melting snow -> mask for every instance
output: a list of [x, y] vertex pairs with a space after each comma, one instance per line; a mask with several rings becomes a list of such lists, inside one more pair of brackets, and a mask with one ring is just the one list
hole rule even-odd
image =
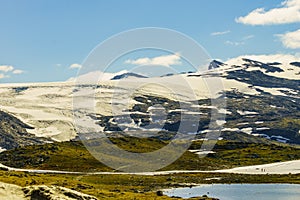
[[249, 134], [251, 134], [253, 129], [250, 127], [246, 128], [241, 129], [242, 132]]
[[205, 155], [215, 153], [217, 152], [211, 151], [207, 151], [199, 149], [200, 150], [189, 150], [189, 151], [198, 155]]
[[0, 148], [0, 153], [4, 151], [6, 151], [6, 149], [1, 147]]
[[241, 115], [254, 115], [259, 114], [259, 113], [251, 111], [245, 111], [237, 110], [237, 113]]

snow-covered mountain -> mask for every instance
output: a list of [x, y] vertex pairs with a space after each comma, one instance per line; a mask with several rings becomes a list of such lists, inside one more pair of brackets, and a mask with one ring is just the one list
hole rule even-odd
[[109, 80], [118, 80], [128, 78], [149, 78], [147, 77], [136, 73], [128, 72], [127, 73], [123, 73], [123, 74], [116, 75], [112, 78]]
[[67, 82], [74, 82], [87, 83], [89, 82], [94, 83], [100, 81], [108, 81], [114, 78], [114, 77], [119, 76], [123, 74], [127, 74], [129, 72], [126, 70], [122, 70], [122, 71], [115, 73], [106, 72], [98, 71], [94, 71], [83, 74], [79, 74], [77, 77], [73, 77], [67, 80]]
[[[300, 143], [300, 73], [299, 60], [293, 57], [273, 59], [255, 56], [233, 58], [224, 63], [213, 60], [209, 70], [203, 73], [191, 73], [149, 78], [125, 78], [129, 73], [124, 71], [117, 74], [105, 74], [101, 72], [82, 75], [80, 85], [75, 85], [74, 79], [59, 83], [44, 83], [0, 84], [0, 110], [13, 115], [29, 126], [35, 129], [27, 128], [27, 132], [39, 137], [47, 137], [54, 140], [63, 141], [73, 139], [77, 136], [74, 125], [73, 110], [73, 98], [84, 97], [92, 92], [95, 97], [95, 109], [89, 113], [85, 112], [86, 117], [94, 121], [94, 126], [108, 133], [123, 130], [136, 131], [137, 134], [143, 134], [143, 131], [152, 131], [163, 130], [168, 133], [176, 133], [181, 122], [180, 116], [184, 114], [190, 119], [199, 118], [199, 122], [190, 124], [192, 131], [186, 127], [185, 132], [189, 134], [193, 133], [201, 137], [210, 131], [210, 116], [213, 111], [225, 116], [224, 119], [214, 122], [223, 125], [222, 133], [233, 134], [245, 133], [257, 137], [261, 137], [282, 142]], [[180, 95], [180, 100], [176, 99], [168, 90], [164, 90], [162, 86], [172, 88]], [[211, 99], [217, 100], [221, 98], [226, 99], [226, 105], [213, 105]], [[87, 85], [85, 80], [100, 80], [106, 80], [95, 86]], [[113, 105], [121, 105], [120, 110], [116, 111], [112, 109]], [[144, 86], [137, 89], [137, 83]], [[222, 84], [216, 84], [218, 80]]]
[[72, 82], [83, 83], [95, 83], [99, 81], [101, 82], [106, 81], [123, 79], [132, 78], [147, 78], [146, 76], [136, 73], [130, 72], [126, 70], [123, 70], [116, 73], [105, 72], [99, 71], [94, 71], [83, 74], [78, 75], [77, 77], [73, 77], [67, 80], [67, 82]]

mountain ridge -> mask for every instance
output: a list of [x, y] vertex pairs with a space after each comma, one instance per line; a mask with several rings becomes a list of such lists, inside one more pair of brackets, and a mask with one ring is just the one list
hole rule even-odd
[[[73, 112], [72, 101], [74, 96], [86, 96], [86, 89], [93, 89], [97, 95], [103, 96], [102, 100], [97, 98], [98, 112], [88, 114], [96, 124], [108, 131], [125, 130], [149, 128], [155, 130], [159, 127], [169, 131], [175, 131], [180, 122], [179, 117], [182, 112], [189, 112], [180, 109], [170, 95], [160, 92], [154, 85], [146, 90], [137, 91], [130, 101], [130, 109], [122, 112], [129, 112], [132, 119], [126, 123], [116, 124], [111, 113], [109, 100], [115, 92], [131, 90], [136, 87], [136, 81], [147, 84], [161, 80], [165, 80], [170, 83], [177, 81], [176, 77], [183, 77], [195, 92], [197, 99], [187, 99], [183, 104], [198, 104], [201, 108], [197, 115], [202, 116], [197, 135], [201, 135], [203, 131], [208, 131], [209, 112], [220, 109], [210, 107], [210, 99], [215, 97], [210, 95], [210, 91], [205, 89], [206, 81], [212, 78], [219, 78], [224, 85], [216, 93], [218, 97], [222, 92], [226, 96], [229, 107], [225, 108], [226, 118], [224, 129], [236, 130], [231, 133], [245, 132], [254, 135], [282, 141], [299, 143], [299, 113], [300, 77], [300, 69], [297, 65], [297, 61], [277, 60], [265, 62], [257, 61], [252, 58], [241, 58], [233, 65], [227, 64], [207, 71], [203, 73], [189, 73], [177, 75], [173, 74], [165, 77], [124, 79], [124, 84], [120, 85], [113, 81], [109, 80], [96, 86], [87, 85], [84, 81], [77, 84], [73, 82], [57, 83], [11, 84], [0, 85], [0, 93], [3, 97], [0, 101], [1, 109], [7, 113], [11, 113], [25, 123], [32, 125], [36, 129], [25, 128], [30, 135], [38, 137], [45, 137], [59, 141], [67, 141], [73, 139], [77, 136], [73, 121]], [[155, 102], [159, 104], [172, 105], [166, 108], [170, 117], [165, 125], [152, 123], [147, 109]], [[123, 95], [114, 96], [116, 101], [122, 102]], [[185, 88], [175, 88], [185, 96]], [[279, 127], [268, 118], [282, 125], [283, 129]], [[240, 127], [239, 123], [249, 123]], [[247, 109], [241, 105], [249, 105]], [[188, 114], [191, 118], [194, 114]], [[246, 121], [240, 122], [240, 118]], [[119, 74], [122, 78], [123, 73]], [[260, 104], [265, 105], [263, 108]]]

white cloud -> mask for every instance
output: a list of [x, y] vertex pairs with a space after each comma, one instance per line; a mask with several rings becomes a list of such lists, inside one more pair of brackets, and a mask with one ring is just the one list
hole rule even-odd
[[180, 55], [181, 54], [177, 53], [176, 54], [160, 56], [152, 58], [144, 57], [145, 58], [140, 58], [135, 60], [131, 60], [131, 59], [125, 61], [126, 64], [143, 65], [157, 65], [169, 67], [172, 65], [174, 65], [181, 64], [181, 60]]
[[279, 37], [282, 43], [286, 48], [295, 49], [300, 48], [300, 29], [297, 30], [293, 32], [288, 32], [284, 34], [275, 35]]
[[11, 77], [7, 74], [20, 74], [24, 73], [24, 71], [19, 69], [14, 69], [16, 68], [10, 65], [0, 65], [0, 72], [3, 72], [1, 73], [0, 74], [0, 79], [7, 78]]
[[245, 45], [247, 40], [248, 40], [254, 37], [254, 35], [248, 35], [244, 37], [238, 41], [231, 41], [229, 40], [225, 41], [225, 43], [226, 45], [237, 46]]
[[14, 74], [23, 74], [25, 72], [22, 70], [17, 69], [12, 72]]
[[0, 79], [7, 78], [9, 78], [9, 76], [4, 74], [0, 74]]
[[291, 23], [300, 22], [300, 0], [286, 0], [281, 3], [281, 7], [271, 9], [267, 11], [263, 8], [258, 8], [254, 10], [247, 15], [243, 17], [238, 17], [235, 22], [252, 25], [265, 25], [282, 24], [286, 24]]
[[14, 70], [14, 67], [9, 65], [0, 65], [0, 71], [5, 72], [9, 72]]
[[229, 45], [236, 46], [244, 45], [246, 43], [242, 42], [238, 42], [230, 41], [225, 41], [225, 44]]
[[75, 63], [73, 65], [72, 63], [69, 67], [69, 69], [79, 69], [83, 66], [82, 65]]
[[254, 38], [254, 35], [248, 35], [244, 37], [243, 36], [243, 40], [248, 40]]
[[231, 32], [230, 30], [226, 30], [228, 31], [218, 32], [214, 32], [210, 34], [213, 36], [215, 36], [227, 34]]

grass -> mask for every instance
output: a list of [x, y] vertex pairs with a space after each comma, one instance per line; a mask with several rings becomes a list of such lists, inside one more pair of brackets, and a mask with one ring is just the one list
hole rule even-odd
[[[95, 196], [100, 199], [173, 199], [166, 196], [157, 196], [156, 192], [165, 188], [182, 187], [198, 184], [225, 183], [295, 183], [300, 184], [300, 174], [296, 175], [251, 175], [208, 173], [183, 173], [168, 175], [145, 176], [137, 175], [84, 175], [56, 174], [41, 174], [20, 172], [4, 171], [0, 171], [0, 181], [15, 184], [22, 186], [37, 185], [54, 185], [66, 187], [78, 191]], [[200, 158], [195, 154], [187, 151], [176, 161], [161, 170], [208, 170], [228, 168], [247, 165], [259, 164], [291, 160], [300, 159], [300, 148], [277, 143], [259, 141], [252, 138], [245, 138], [239, 133], [238, 137], [234, 137], [230, 140], [221, 140], [216, 143], [214, 150], [217, 153], [211, 154], [204, 158]], [[28, 146], [0, 153], [0, 162], [6, 165], [25, 168], [62, 170], [73, 171], [114, 171], [98, 161], [89, 153], [81, 142], [77, 141], [67, 142]], [[134, 152], [145, 152], [154, 151], [169, 143], [168, 142], [156, 139], [149, 139], [125, 137], [126, 138], [114, 138], [110, 140], [115, 144], [126, 150]], [[190, 149], [199, 149], [203, 142], [199, 140], [193, 142]], [[211, 179], [216, 177], [220, 179]], [[202, 198], [208, 200], [211, 198]]]
[[[212, 170], [237, 167], [250, 165], [263, 164], [300, 159], [300, 148], [282, 144], [269, 142], [265, 143], [255, 143], [250, 140], [245, 142], [235, 139], [230, 140], [224, 140], [218, 141], [213, 150], [217, 153], [209, 154], [205, 158], [200, 158], [194, 153], [187, 151], [176, 161], [168, 166], [160, 170]], [[67, 142], [30, 146], [23, 147], [12, 150], [6, 151], [0, 154], [0, 162], [8, 166], [20, 168], [43, 169], [92, 172], [97, 171], [115, 171], [106, 166], [94, 158], [80, 141]], [[164, 141], [156, 139], [146, 138], [124, 137], [126, 138], [113, 138], [111, 141], [121, 148], [128, 151], [141, 153], [154, 151], [168, 144], [168, 141]], [[203, 141], [196, 141], [191, 145], [190, 149], [200, 149]]]
[[[48, 174], [39, 174], [19, 172], [0, 171], [0, 181], [3, 182], [10, 183], [22, 186], [37, 185], [54, 185], [66, 187], [78, 191], [95, 196], [100, 199], [172, 199], [166, 196], [160, 197], [156, 196], [156, 191], [169, 188], [189, 186], [193, 184], [232, 183], [295, 183], [300, 184], [300, 175], [250, 175], [228, 174], [202, 173], [178, 174], [169, 175], [149, 176], [127, 175], [70, 175]], [[210, 179], [216, 177], [221, 178], [218, 180]]]

